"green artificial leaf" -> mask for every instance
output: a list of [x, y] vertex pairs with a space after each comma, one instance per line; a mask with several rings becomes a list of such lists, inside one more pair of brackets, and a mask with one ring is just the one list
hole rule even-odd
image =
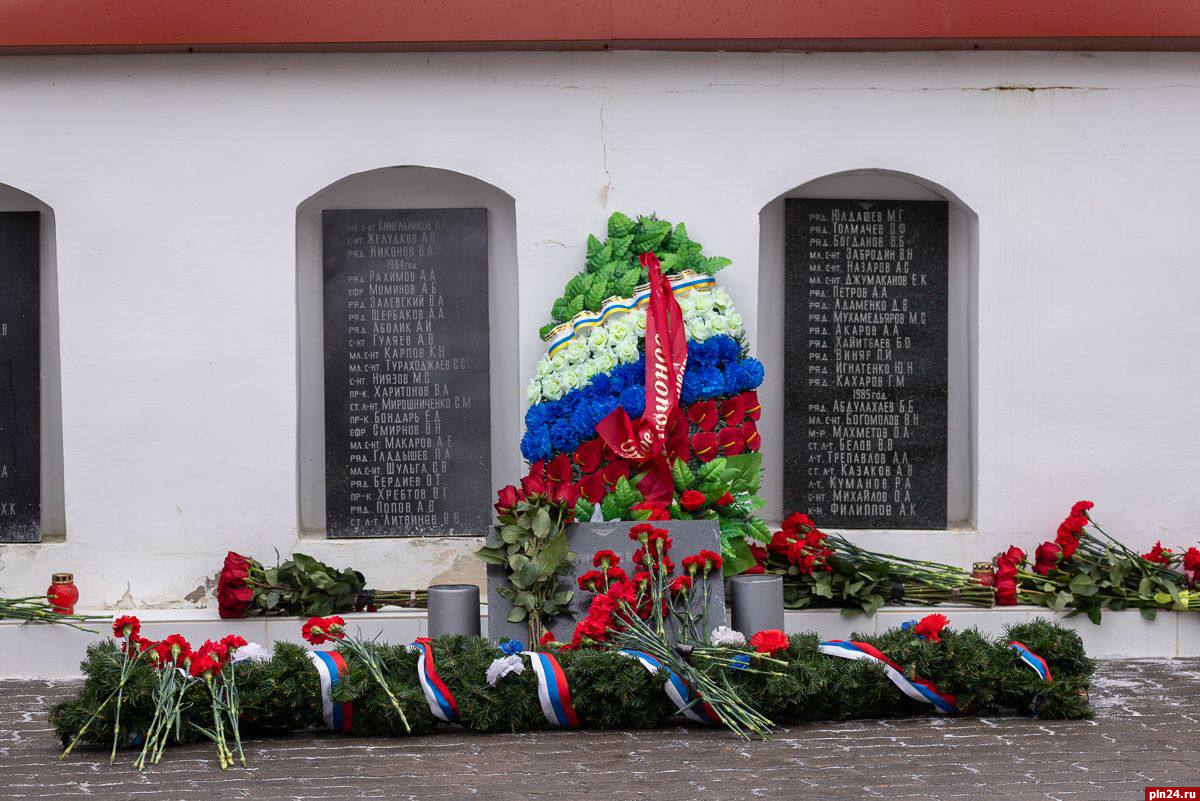
[[634, 235], [631, 234], [610, 239], [611, 253], [610, 264], [615, 262], [618, 266], [622, 266], [629, 261], [632, 255], [630, 252], [634, 245], [635, 239]]
[[699, 272], [706, 275], [714, 275], [723, 268], [732, 264], [732, 260], [724, 257], [710, 257], [702, 260], [696, 269]]
[[629, 297], [633, 295], [640, 280], [640, 272], [636, 269], [628, 269], [617, 278], [613, 293], [622, 297]]
[[608, 281], [598, 277], [587, 291], [585, 297], [585, 303], [587, 308], [591, 310], [599, 310], [603, 302], [608, 296]]
[[633, 235], [636, 225], [631, 218], [620, 212], [614, 212], [610, 217], [608, 221], [608, 234], [609, 238]]
[[584, 309], [585, 300], [585, 296], [581, 294], [574, 297], [570, 300], [567, 310], [569, 313], [566, 319], [568, 320], [572, 318], [577, 314]]
[[558, 323], [563, 323], [567, 321], [571, 318], [572, 314], [570, 310], [570, 301], [565, 297], [560, 297], [554, 301], [551, 311], [552, 318]]
[[621, 515], [621, 511], [614, 492], [610, 492], [605, 497], [601, 503], [601, 512], [605, 521], [620, 519]]
[[510, 611], [507, 617], [508, 622], [517, 623], [524, 621], [528, 615], [526, 608], [521, 606], [514, 606]]
[[759, 451], [751, 453], [744, 453], [733, 456], [725, 457], [728, 470], [731, 475], [729, 482], [731, 492], [757, 494], [760, 485], [762, 468], [762, 455]]
[[596, 506], [585, 498], [581, 496], [574, 507], [574, 519], [583, 522], [590, 521], [594, 514]]
[[726, 457], [718, 457], [699, 467], [697, 474], [697, 481], [701, 484], [716, 480], [719, 481], [726, 468], [727, 462]]
[[672, 467], [672, 475], [676, 492], [682, 493], [694, 485], [695, 477], [685, 460], [680, 459], [675, 461]]
[[745, 540], [741, 538], [732, 538], [722, 543], [723, 574], [727, 576], [737, 575], [755, 565], [756, 561]]
[[667, 240], [667, 247], [672, 253], [679, 251], [682, 246], [689, 242], [688, 234], [685, 223], [679, 222], [674, 228]]
[[593, 254], [589, 255], [586, 261], [586, 271], [589, 273], [595, 273], [612, 260], [612, 253], [613, 251], [611, 243], [605, 243], [602, 247]]
[[681, 254], [668, 252], [661, 255], [660, 260], [661, 267], [664, 273], [669, 275], [678, 273], [687, 267], [687, 257]]
[[618, 506], [622, 511], [627, 513], [632, 506], [642, 501], [643, 497], [639, 491], [634, 487], [626, 477], [621, 477], [616, 484], [612, 493], [616, 498], [616, 502]]
[[668, 221], [653, 218], [641, 217], [640, 222], [640, 229], [635, 236], [633, 246], [638, 253], [657, 250], [670, 234], [672, 226]]
[[593, 235], [589, 234], [586, 241], [586, 247], [587, 257], [589, 261], [602, 249], [603, 244], [598, 238]]
[[570, 298], [587, 292], [593, 282], [593, 277], [585, 273], [580, 273], [575, 276], [569, 281], [564, 290], [564, 296]]

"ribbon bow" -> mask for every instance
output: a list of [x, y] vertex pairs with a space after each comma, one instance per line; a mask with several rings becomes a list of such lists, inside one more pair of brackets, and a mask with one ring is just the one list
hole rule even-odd
[[682, 312], [658, 259], [652, 252], [640, 255], [640, 264], [648, 269], [650, 288], [646, 327], [645, 410], [639, 421], [633, 422], [623, 408], [618, 407], [596, 425], [596, 431], [607, 445], [620, 457], [634, 463], [640, 474], [636, 484], [647, 501], [662, 506], [670, 504], [674, 496], [673, 480], [666, 450], [668, 433], [677, 422], [681, 390], [687, 358], [687, 343]]

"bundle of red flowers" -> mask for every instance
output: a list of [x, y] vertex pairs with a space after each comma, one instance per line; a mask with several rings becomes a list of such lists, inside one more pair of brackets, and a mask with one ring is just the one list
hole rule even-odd
[[[1019, 599], [1060, 611], [1070, 609], [1072, 614], [1084, 614], [1098, 624], [1103, 609], [1139, 608], [1147, 618], [1153, 618], [1157, 609], [1200, 610], [1200, 598], [1192, 598], [1184, 587], [1194, 586], [1196, 572], [1187, 565], [1200, 566], [1200, 550], [1190, 560], [1187, 553], [1182, 559], [1159, 541], [1147, 552], [1139, 554], [1109, 535], [1091, 518], [1094, 502], [1082, 500], [1075, 503], [1058, 528], [1055, 539], [1038, 545], [1034, 553], [1034, 563], [1029, 572], [1024, 571], [1025, 554], [1014, 546], [997, 558], [997, 603], [1016, 604]], [[1185, 569], [1182, 574], [1173, 569], [1178, 563]]]
[[937, 613], [926, 616], [918, 621], [911, 628], [913, 633], [918, 637], [932, 643], [940, 642], [940, 636], [942, 631], [949, 622], [948, 618], [944, 615]]
[[352, 656], [363, 665], [375, 683], [382, 689], [407, 731], [411, 732], [411, 728], [403, 711], [401, 704], [384, 678], [385, 667], [381, 656], [377, 649], [372, 648], [359, 636], [349, 636], [345, 627], [345, 620], [338, 615], [322, 617], [311, 617], [301, 627], [302, 638], [314, 645], [320, 645], [332, 641], [337, 642], [337, 649]]

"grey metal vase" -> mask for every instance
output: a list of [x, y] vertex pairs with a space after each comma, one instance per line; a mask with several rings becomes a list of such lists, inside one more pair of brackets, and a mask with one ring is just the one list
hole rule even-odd
[[443, 634], [480, 635], [480, 595], [478, 586], [470, 584], [443, 584], [429, 586], [428, 591], [428, 636], [435, 637]]

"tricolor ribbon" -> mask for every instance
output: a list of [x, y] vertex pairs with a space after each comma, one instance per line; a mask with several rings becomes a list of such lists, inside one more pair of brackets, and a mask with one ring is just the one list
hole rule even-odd
[[[1052, 680], [1050, 671], [1045, 659], [1033, 652], [1026, 646], [1018, 641], [1011, 641], [1008, 647], [1017, 652], [1020, 661], [1036, 672], [1044, 681], [1048, 682]], [[1040, 694], [1031, 699], [1030, 712], [1035, 716], [1039, 714], [1044, 697]]]
[[580, 728], [580, 723], [572, 703], [565, 673], [555, 657], [550, 653], [526, 651], [538, 680], [538, 696], [544, 716], [550, 724], [563, 728]]
[[656, 657], [639, 650], [623, 649], [618, 654], [637, 659], [651, 674], [656, 674], [661, 670], [665, 671], [668, 677], [663, 689], [682, 715], [690, 720], [709, 725], [720, 724], [720, 718], [715, 709], [696, 694], [691, 686], [670, 669], [665, 667]]
[[947, 714], [959, 714], [955, 696], [941, 692], [929, 681], [921, 678], [909, 679], [902, 668], [877, 649], [866, 643], [851, 641], [834, 640], [820, 643], [818, 648], [821, 653], [846, 659], [874, 661], [882, 665], [890, 680], [906, 695], [915, 700], [931, 704], [940, 712]]
[[353, 718], [353, 711], [351, 702], [333, 702], [332, 697], [333, 690], [348, 671], [345, 661], [341, 654], [335, 651], [307, 651], [306, 654], [316, 669], [320, 679], [321, 691], [322, 715], [327, 728], [331, 731], [342, 734], [350, 734]]
[[653, 253], [643, 253], [639, 259], [649, 272], [650, 292], [646, 326], [645, 409], [641, 418], [635, 423], [620, 405], [594, 427], [605, 443], [620, 457], [636, 464], [642, 474], [635, 483], [647, 502], [668, 506], [674, 498], [674, 485], [666, 451], [667, 432], [679, 414], [679, 402], [687, 358], [687, 342], [682, 313], [668, 278], [662, 274], [660, 263]]
[[[651, 288], [648, 283], [635, 288], [632, 298], [611, 298], [604, 302], [599, 312], [582, 311], [571, 320], [551, 330], [547, 338], [549, 355], [552, 356], [568, 344], [580, 333], [605, 323], [613, 315], [630, 312], [648, 304], [651, 296]], [[677, 275], [672, 285], [672, 290], [676, 297], [695, 290], [709, 289], [715, 286], [715, 280], [712, 276], [700, 275], [688, 269]]]
[[459, 719], [457, 704], [446, 684], [437, 673], [433, 655], [432, 642], [427, 638], [420, 638], [408, 646], [418, 652], [417, 671], [419, 681], [431, 712], [435, 718], [448, 723], [457, 723]]

